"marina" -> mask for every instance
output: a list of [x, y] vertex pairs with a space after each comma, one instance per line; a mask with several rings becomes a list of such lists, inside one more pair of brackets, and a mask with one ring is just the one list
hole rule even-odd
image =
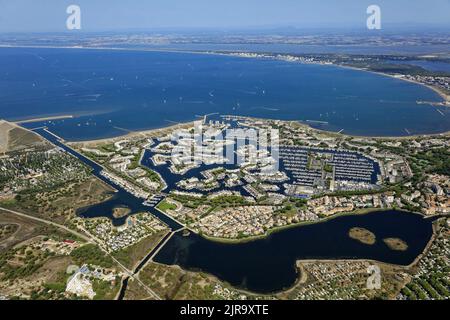
[[[424, 249], [432, 235], [432, 219], [425, 219], [420, 215], [392, 210], [365, 214], [338, 217], [324, 222], [290, 228], [273, 233], [264, 239], [235, 244], [228, 244], [212, 241], [193, 233], [183, 236], [182, 225], [155, 208], [144, 206], [141, 200], [132, 195], [100, 174], [101, 166], [86, 158], [64, 144], [43, 128], [36, 131], [56, 145], [62, 148], [93, 168], [94, 175], [119, 190], [112, 199], [100, 204], [89, 207], [81, 216], [92, 218], [94, 213], [104, 216], [116, 206], [125, 204], [135, 212], [148, 212], [168, 225], [172, 231], [169, 237], [164, 238], [154, 255], [154, 261], [170, 265], [176, 264], [189, 270], [201, 270], [212, 274], [236, 287], [260, 293], [276, 292], [288, 288], [294, 284], [298, 276], [294, 261], [305, 259], [368, 259], [403, 265], [411, 264]], [[392, 251], [384, 244], [379, 243], [373, 246], [366, 246], [347, 238], [347, 230], [356, 224], [371, 230], [379, 237], [398, 237], [408, 243], [408, 251]], [[114, 219], [109, 216], [116, 225], [121, 223], [120, 219]], [[169, 181], [168, 186], [174, 185], [175, 181]], [[123, 286], [127, 285], [126, 279]]]

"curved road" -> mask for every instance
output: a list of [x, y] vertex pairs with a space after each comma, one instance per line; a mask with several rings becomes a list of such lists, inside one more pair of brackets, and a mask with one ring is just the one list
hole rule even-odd
[[106, 250], [102, 248], [102, 247], [91, 234], [90, 237], [68, 228], [63, 225], [59, 224], [40, 218], [29, 215], [2, 207], [0, 207], [0, 210], [22, 217], [37, 221], [45, 224], [53, 226], [68, 232], [81, 238], [89, 243], [93, 243], [97, 245], [103, 251], [109, 256], [122, 268], [125, 273], [134, 279], [150, 294], [159, 301], [161, 299], [157, 294], [146, 285], [136, 276], [135, 277], [134, 272], [129, 270], [113, 256]]
[[40, 222], [62, 229], [79, 237], [87, 241], [88, 242], [93, 242], [90, 238], [85, 235], [73, 230], [66, 227], [60, 224], [55, 223], [47, 220], [22, 213], [2, 207], [0, 207], [0, 210], [20, 216], [26, 218]]

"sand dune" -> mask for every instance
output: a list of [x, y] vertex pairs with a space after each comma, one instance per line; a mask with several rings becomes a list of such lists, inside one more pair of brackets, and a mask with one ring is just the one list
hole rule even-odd
[[37, 146], [48, 144], [40, 136], [33, 132], [10, 122], [4, 120], [0, 120], [0, 153], [4, 153]]

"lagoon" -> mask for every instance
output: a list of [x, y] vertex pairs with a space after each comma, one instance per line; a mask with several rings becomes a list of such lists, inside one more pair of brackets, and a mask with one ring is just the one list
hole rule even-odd
[[[297, 260], [310, 259], [368, 259], [402, 265], [409, 265], [423, 252], [433, 233], [432, 223], [433, 219], [424, 218], [420, 215], [401, 211], [390, 210], [388, 211], [376, 211], [361, 215], [346, 215], [337, 217], [318, 223], [296, 226], [273, 233], [262, 239], [234, 244], [212, 241], [193, 233], [185, 237], [181, 231], [176, 232], [154, 258], [154, 261], [170, 265], [175, 264], [192, 271], [200, 270], [212, 274], [236, 287], [260, 293], [270, 293], [283, 290], [294, 285], [298, 276], [295, 264]], [[93, 169], [93, 174], [117, 190], [112, 199], [80, 210], [78, 214], [83, 218], [109, 217], [115, 226], [125, 223], [126, 217], [114, 218], [113, 209], [118, 206], [127, 206], [133, 214], [145, 211], [166, 223], [173, 232], [183, 227], [171, 218], [152, 207], [145, 207], [141, 201], [117, 185], [109, 181], [100, 174], [102, 167], [66, 146], [46, 130], [36, 129], [37, 133], [78, 158]], [[349, 237], [348, 232], [354, 227], [364, 228], [373, 233], [378, 240], [372, 245], [366, 245]], [[405, 251], [392, 251], [382, 239], [395, 238], [400, 239], [408, 245]]]
[[[214, 275], [220, 279], [238, 288], [259, 293], [271, 293], [281, 291], [294, 285], [299, 276], [296, 267], [296, 261], [314, 259], [324, 260], [333, 259], [367, 259], [402, 265], [409, 265], [423, 252], [432, 235], [432, 219], [425, 219], [421, 215], [393, 210], [387, 211], [378, 211], [360, 215], [349, 215], [337, 217], [323, 222], [295, 227], [276, 232], [263, 239], [235, 244], [223, 243], [211, 241], [191, 233], [188, 237], [184, 237], [181, 232], [176, 233], [155, 257], [154, 261], [166, 264], [175, 264], [192, 271], [203, 271]], [[375, 234], [377, 241], [372, 245], [364, 244], [349, 237], [348, 233], [350, 229], [356, 227], [365, 228]], [[393, 251], [383, 242], [383, 238], [400, 238], [408, 244], [407, 251]]]

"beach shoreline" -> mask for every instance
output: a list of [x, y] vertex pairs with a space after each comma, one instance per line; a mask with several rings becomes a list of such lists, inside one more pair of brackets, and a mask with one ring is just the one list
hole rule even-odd
[[441, 89], [428, 84], [423, 83], [411, 79], [407, 79], [404, 75], [398, 76], [391, 74], [382, 72], [378, 72], [370, 70], [358, 68], [347, 66], [337, 65], [333, 65], [338, 67], [347, 68], [358, 71], [362, 71], [369, 72], [375, 74], [392, 78], [408, 82], [426, 87], [431, 90], [437, 93], [443, 100], [442, 102], [433, 102], [431, 103], [441, 104], [443, 104], [438, 106], [445, 107], [450, 107], [450, 94], [448, 94]]
[[[65, 141], [70, 145], [97, 146], [95, 145], [113, 143], [123, 139], [128, 139], [136, 137], [152, 137], [165, 131], [171, 131], [177, 129], [188, 128], [194, 124], [195, 120], [192, 121], [182, 122], [178, 124], [159, 128], [131, 131], [123, 135], [113, 136], [114, 137], [85, 140], [81, 140]], [[450, 136], [450, 131], [439, 133], [419, 134], [403, 136], [368, 136], [352, 135], [340, 132], [330, 131], [313, 127], [300, 121], [290, 120], [280, 120], [267, 118], [251, 117], [242, 117], [249, 120], [262, 121], [280, 121], [288, 123], [294, 123], [297, 125], [303, 126], [318, 133], [329, 135], [337, 135], [342, 137], [371, 139], [380, 140], [411, 140], [421, 138], [430, 138], [435, 137]]]
[[[259, 57], [245, 57], [237, 56], [236, 53], [242, 53], [234, 51], [227, 52], [223, 51], [223, 52], [212, 50], [181, 50], [166, 48], [134, 48], [112, 47], [98, 47], [76, 46], [50, 46], [28, 45], [23, 46], [19, 45], [8, 45], [0, 44], [0, 48], [13, 48], [58, 49], [67, 49], [90, 50], [107, 50], [141, 52], [154, 52], [181, 53], [207, 55], [215, 55], [240, 58], [244, 58], [259, 59]], [[379, 72], [356, 67], [341, 65], [332, 63], [328, 64], [318, 63], [304, 63], [307, 64], [311, 64], [327, 66], [332, 66], [360, 71], [364, 71], [397, 79], [424, 86], [436, 92], [444, 101], [444, 106], [450, 107], [450, 95], [440, 89], [433, 86], [409, 79], [407, 79], [383, 72]], [[251, 54], [251, 53], [258, 54], [254, 52], [246, 51], [243, 53]], [[275, 59], [275, 57], [268, 57], [265, 59]], [[289, 56], [289, 54], [285, 54], [283, 55]]]
[[131, 129], [127, 134], [106, 138], [92, 139], [88, 140], [72, 141], [66, 141], [66, 143], [70, 145], [85, 146], [95, 146], [100, 144], [104, 144], [113, 143], [125, 139], [131, 139], [136, 137], [145, 138], [155, 138], [160, 134], [164, 134], [166, 130], [169, 132], [176, 129], [184, 129], [189, 127], [193, 125], [195, 121], [189, 121], [187, 122], [183, 122], [176, 124], [158, 128], [132, 131]]
[[[24, 46], [16, 45], [0, 45], [0, 48], [25, 48], [48, 49], [107, 50], [141, 52], [159, 52], [192, 54], [225, 56], [235, 58], [262, 59], [259, 57], [243, 57], [236, 55], [237, 51], [221, 52], [212, 50], [208, 51], [182, 50], [163, 48], [159, 49], [155, 48], [130, 48], [108, 47], [65, 46], [38, 46], [28, 45]], [[126, 133], [103, 138], [84, 140], [67, 140], [66, 142], [72, 144], [79, 144], [94, 145], [100, 143], [106, 143], [116, 141], [116, 139], [125, 139], [143, 135], [148, 135], [165, 130], [172, 129], [178, 125], [138, 130], [133, 130], [123, 129]], [[386, 73], [373, 71], [361, 68], [336, 64], [304, 63], [305, 64], [331, 66], [364, 72], [368, 72], [382, 76], [384, 76], [399, 80], [405, 81], [426, 87], [439, 95], [444, 100], [441, 102], [429, 102], [431, 103], [442, 104], [441, 107], [450, 107], [450, 96], [438, 88], [427, 84]], [[408, 139], [422, 137], [445, 136], [450, 134], [450, 131], [435, 133], [416, 134], [403, 136], [370, 136], [353, 134], [349, 134], [316, 128], [301, 121], [291, 120], [279, 120], [286, 122], [295, 122], [317, 131], [330, 134], [337, 134], [348, 137], [360, 138], [385, 139]], [[8, 121], [19, 124], [32, 123], [42, 121], [73, 118], [90, 115], [94, 115], [98, 113], [88, 113], [83, 112], [79, 114], [69, 115], [51, 115], [28, 119], [13, 121]], [[275, 120], [275, 119], [254, 117], [248, 116], [247, 119], [258, 119], [266, 121]], [[189, 120], [180, 124], [187, 126], [196, 120]], [[274, 57], [268, 57], [265, 59], [277, 59]], [[244, 52], [248, 54], [253, 52]], [[422, 103], [427, 105], [427, 102]]]
[[63, 115], [57, 116], [59, 115], [44, 117], [33, 118], [15, 121], [11, 121], [19, 125], [23, 124], [41, 122], [56, 120], [71, 119], [72, 119], [76, 116], [69, 114], [71, 115]]

